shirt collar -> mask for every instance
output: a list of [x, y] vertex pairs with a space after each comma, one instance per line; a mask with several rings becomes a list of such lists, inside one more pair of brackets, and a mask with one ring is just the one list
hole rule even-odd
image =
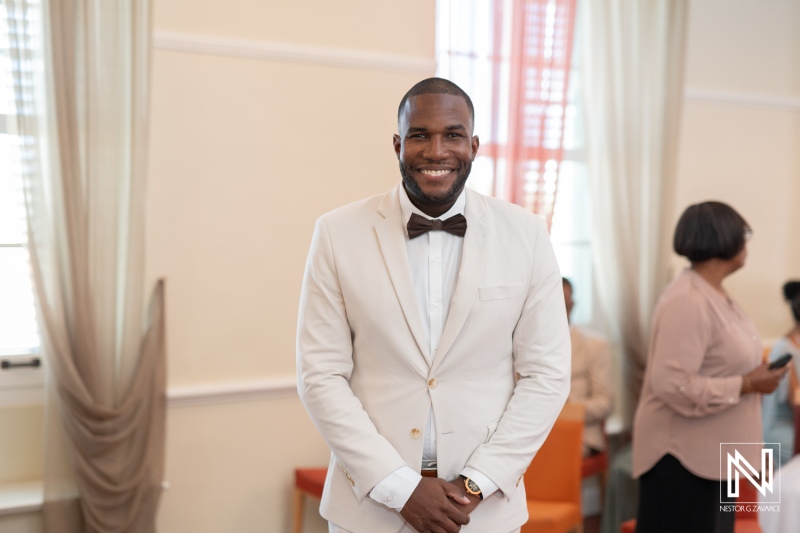
[[465, 189], [460, 193], [453, 206], [445, 213], [438, 217], [432, 217], [424, 213], [412, 204], [403, 185], [401, 182], [399, 197], [404, 227], [407, 235], [406, 224], [410, 218], [413, 212], [430, 220], [437, 218], [444, 220], [458, 214], [464, 214], [466, 203], [466, 198]]

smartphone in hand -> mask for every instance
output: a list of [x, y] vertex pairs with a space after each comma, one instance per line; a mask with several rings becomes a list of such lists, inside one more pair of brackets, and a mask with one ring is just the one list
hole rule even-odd
[[790, 362], [792, 358], [792, 354], [787, 353], [782, 356], [771, 363], [768, 368], [771, 370], [778, 369], [783, 367]]

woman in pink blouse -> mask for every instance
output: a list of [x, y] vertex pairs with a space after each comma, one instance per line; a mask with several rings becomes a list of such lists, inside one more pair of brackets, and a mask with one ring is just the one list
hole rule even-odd
[[[726, 491], [721, 490], [720, 443], [754, 443], [762, 441], [760, 395], [774, 391], [787, 369], [769, 370], [762, 360], [761, 340], [754, 324], [722, 287], [723, 280], [744, 265], [751, 231], [745, 220], [730, 206], [717, 202], [705, 202], [687, 207], [676, 227], [673, 244], [675, 252], [687, 258], [692, 264], [665, 288], [655, 309], [652, 326], [648, 362], [642, 391], [633, 426], [633, 475], [640, 478], [640, 498], [637, 523], [637, 533], [733, 533], [734, 512], [721, 512], [720, 502], [727, 500]], [[750, 464], [760, 465], [760, 454], [745, 451], [744, 456]]]

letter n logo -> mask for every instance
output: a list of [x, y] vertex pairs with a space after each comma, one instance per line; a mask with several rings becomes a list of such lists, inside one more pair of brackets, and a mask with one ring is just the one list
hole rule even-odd
[[[721, 477], [725, 482], [727, 497], [740, 499], [740, 483], [749, 481], [752, 485], [761, 495], [763, 503], [770, 503], [774, 496], [778, 499], [776, 503], [780, 503], [780, 494], [775, 492], [774, 465], [774, 449], [762, 443], [722, 443], [720, 451], [721, 469], [726, 475]], [[750, 457], [760, 456], [760, 464], [752, 465], [744, 456], [742, 452]], [[758, 502], [748, 502], [738, 501], [738, 503], [760, 503]], [[723, 468], [723, 456], [724, 458], [724, 471]]]

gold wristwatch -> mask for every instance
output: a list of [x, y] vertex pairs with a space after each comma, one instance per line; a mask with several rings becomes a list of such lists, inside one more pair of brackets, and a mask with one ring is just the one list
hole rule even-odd
[[469, 478], [462, 476], [464, 478], [464, 482], [465, 490], [472, 495], [479, 496], [482, 500], [483, 498], [481, 490], [475, 482]]

